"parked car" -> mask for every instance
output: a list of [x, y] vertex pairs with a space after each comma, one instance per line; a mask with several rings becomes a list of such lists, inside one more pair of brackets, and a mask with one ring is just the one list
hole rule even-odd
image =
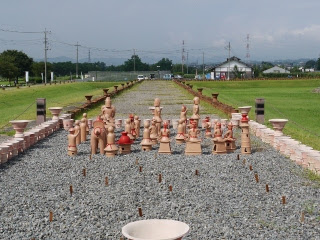
[[138, 81], [144, 80], [144, 75], [138, 75], [137, 77]]
[[148, 80], [149, 79], [148, 76], [144, 76], [144, 80]]
[[182, 79], [182, 76], [181, 75], [177, 75], [173, 77], [176, 79]]
[[163, 77], [164, 80], [171, 80], [173, 76], [172, 74], [164, 74]]

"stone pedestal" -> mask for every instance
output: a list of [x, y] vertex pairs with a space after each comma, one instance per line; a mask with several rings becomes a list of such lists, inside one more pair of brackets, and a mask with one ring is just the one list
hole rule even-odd
[[226, 143], [224, 141], [220, 140], [218, 140], [214, 139], [213, 142], [214, 143], [212, 151], [213, 154], [223, 154], [227, 153], [226, 147]]
[[202, 151], [201, 147], [201, 143], [200, 141], [198, 142], [194, 142], [188, 141], [186, 142], [185, 155], [201, 155]]
[[170, 142], [160, 142], [160, 146], [158, 152], [158, 153], [165, 154], [169, 154], [173, 153], [171, 151]]

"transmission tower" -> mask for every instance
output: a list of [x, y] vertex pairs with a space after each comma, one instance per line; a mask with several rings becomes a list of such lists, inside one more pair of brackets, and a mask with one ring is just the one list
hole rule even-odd
[[78, 41], [77, 44], [75, 46], [77, 47], [76, 50], [77, 54], [76, 52], [76, 78], [78, 78], [78, 47], [80, 46], [82, 46], [78, 44]]
[[247, 38], [246, 51], [246, 59], [248, 65], [250, 62], [250, 38], [249, 34], [247, 34]]
[[47, 34], [51, 33], [52, 32], [48, 31], [45, 29], [44, 33], [43, 31], [44, 35], [44, 42], [45, 46], [44, 49], [45, 53], [45, 57], [44, 61], [45, 69], [44, 78], [46, 84], [47, 82], [47, 51], [50, 50], [48, 46], [48, 41]]
[[89, 48], [88, 53], [88, 63], [91, 63], [91, 53]]

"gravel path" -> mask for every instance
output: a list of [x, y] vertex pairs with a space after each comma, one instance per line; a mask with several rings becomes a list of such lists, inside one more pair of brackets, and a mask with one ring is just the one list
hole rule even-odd
[[[184, 145], [177, 145], [172, 141], [173, 155], [157, 155], [158, 146], [148, 153], [140, 151], [139, 139], [132, 146], [133, 153], [125, 156], [116, 156], [113, 160], [100, 155], [95, 155], [89, 160], [90, 149], [88, 140], [78, 146], [79, 153], [75, 158], [66, 155], [67, 131], [60, 130], [0, 168], [0, 239], [120, 239], [122, 227], [132, 221], [155, 218], [168, 218], [186, 222], [190, 227], [190, 232], [184, 239], [188, 240], [211, 239], [320, 239], [320, 187], [302, 177], [302, 169], [256, 138], [252, 136], [252, 144], [253, 154], [236, 159], [240, 151], [239, 147], [235, 153], [222, 155], [211, 155], [212, 145], [210, 140], [205, 139], [202, 144], [203, 155], [199, 156], [184, 156]], [[162, 99], [164, 117], [178, 117], [182, 103], [191, 104], [182, 91], [174, 89], [171, 82], [151, 82], [147, 81], [120, 96], [113, 103], [117, 109], [117, 117], [127, 117], [129, 113], [134, 112], [145, 118], [152, 117], [147, 107], [152, 105], [155, 96]], [[49, 222], [49, 211], [53, 211], [53, 221]], [[143, 217], [139, 217], [138, 207], [142, 207]], [[304, 222], [299, 221], [303, 210], [305, 214]], [[162, 183], [158, 182], [158, 173], [162, 173]], [[255, 181], [254, 172], [259, 175], [259, 183]], [[266, 193], [265, 184], [269, 184], [270, 192]], [[286, 196], [286, 204], [282, 205], [282, 196]], [[108, 177], [109, 185], [105, 186], [105, 177]], [[69, 193], [70, 184], [73, 188], [73, 195]], [[167, 189], [170, 184], [173, 188], [172, 193]], [[236, 130], [235, 134], [239, 139], [240, 131]], [[81, 174], [85, 167], [86, 177]], [[253, 166], [253, 171], [249, 171], [249, 165]], [[199, 175], [195, 176], [195, 170], [199, 170]], [[138, 172], [141, 165], [143, 172]]]

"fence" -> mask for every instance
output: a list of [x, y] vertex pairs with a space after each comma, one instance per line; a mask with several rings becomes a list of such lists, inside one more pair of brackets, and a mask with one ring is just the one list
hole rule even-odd
[[149, 78], [150, 78], [150, 74], [154, 74], [155, 78], [162, 78], [164, 74], [167, 74], [171, 72], [169, 71], [147, 71], [125, 72], [105, 71], [92, 71], [88, 72], [87, 80], [93, 80], [93, 77], [95, 81], [119, 81], [136, 80], [138, 75], [143, 75]]

